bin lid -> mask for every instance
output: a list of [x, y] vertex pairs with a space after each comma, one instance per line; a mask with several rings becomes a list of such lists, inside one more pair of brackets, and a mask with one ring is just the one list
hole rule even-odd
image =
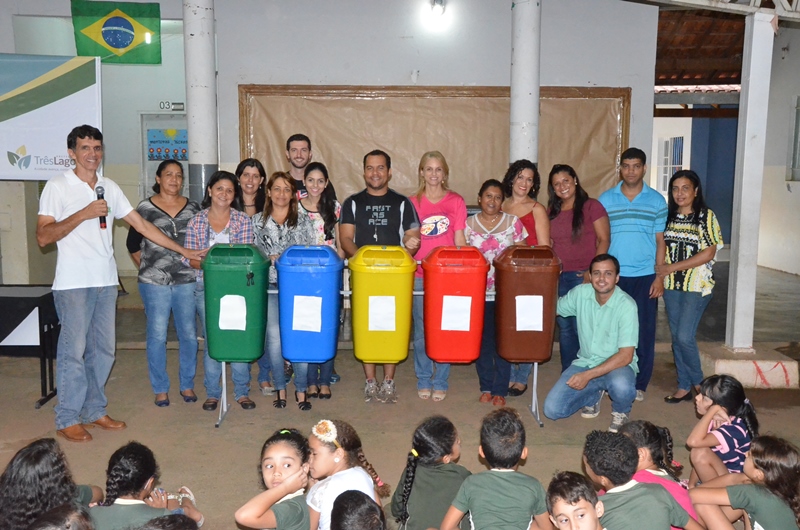
[[537, 271], [554, 269], [560, 270], [561, 266], [561, 262], [551, 248], [547, 246], [528, 247], [515, 245], [507, 248], [496, 257], [493, 261], [495, 268], [501, 270], [532, 271]]
[[349, 269], [356, 272], [376, 271], [387, 272], [412, 272], [416, 271], [417, 266], [416, 262], [413, 258], [404, 248], [397, 246], [366, 245], [360, 248], [354, 256], [348, 260]]
[[422, 262], [422, 267], [424, 271], [433, 270], [441, 270], [446, 268], [450, 271], [456, 269], [461, 269], [465, 272], [479, 271], [486, 275], [490, 267], [489, 263], [483, 255], [476, 247], [470, 246], [443, 246], [434, 248]]
[[211, 247], [208, 251], [205, 258], [202, 263], [202, 269], [206, 270], [217, 265], [241, 265], [262, 266], [267, 267], [270, 261], [260, 252], [258, 248], [250, 244], [218, 244]]
[[303, 246], [297, 245], [288, 248], [282, 253], [276, 262], [276, 267], [279, 272], [287, 271], [296, 272], [314, 272], [341, 271], [343, 268], [343, 261], [332, 247], [327, 245], [309, 246]]

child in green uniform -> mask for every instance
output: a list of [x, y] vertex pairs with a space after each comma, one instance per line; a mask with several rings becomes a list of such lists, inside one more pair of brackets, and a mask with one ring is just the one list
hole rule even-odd
[[545, 491], [540, 482], [533, 477], [517, 472], [520, 460], [525, 459], [528, 451], [525, 445], [525, 428], [515, 409], [503, 407], [484, 416], [481, 427], [479, 453], [490, 466], [490, 470], [470, 476], [465, 479], [440, 526], [440, 530], [456, 530], [465, 513], [469, 512], [472, 530], [526, 530], [553, 530], [545, 504]]
[[748, 484], [724, 485], [724, 477], [710, 481], [690, 490], [690, 495], [697, 511], [709, 528], [725, 530], [734, 528], [731, 522], [737, 520], [746, 513], [749, 518], [752, 530], [787, 529], [800, 527], [800, 450], [786, 440], [771, 436], [761, 436], [753, 440], [744, 464], [744, 474], [753, 482]]
[[471, 475], [470, 471], [455, 463], [460, 456], [460, 440], [456, 429], [452, 422], [443, 416], [433, 416], [424, 420], [415, 430], [406, 466], [393, 496], [391, 504], [391, 512], [403, 530], [424, 530], [438, 526], [456, 495], [465, 478]]
[[310, 515], [303, 492], [308, 482], [309, 467], [308, 462], [310, 451], [307, 438], [295, 429], [282, 429], [274, 433], [263, 445], [259, 465], [261, 481], [266, 490], [250, 500], [236, 512], [235, 519], [237, 523], [251, 528], [289, 530], [310, 530]]
[[604, 514], [604, 507], [590, 481], [584, 476], [574, 472], [568, 471], [556, 473], [548, 486], [546, 501], [551, 520], [559, 530], [604, 530], [599, 518]]
[[702, 526], [696, 521], [692, 519], [663, 486], [656, 484], [640, 483], [632, 479], [638, 464], [638, 451], [635, 444], [626, 436], [622, 434], [595, 430], [587, 434], [583, 457], [586, 473], [592, 481], [602, 487], [606, 493], [602, 496], [604, 512], [600, 519], [604, 527], [613, 530], [641, 530], [643, 520], [648, 530], [669, 530], [671, 526], [688, 530], [703, 530]]

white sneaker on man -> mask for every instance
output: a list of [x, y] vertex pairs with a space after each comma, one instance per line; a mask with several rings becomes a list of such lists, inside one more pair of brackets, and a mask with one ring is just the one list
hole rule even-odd
[[627, 413], [613, 412], [612, 410], [612, 421], [608, 429], [608, 431], [613, 433], [617, 433], [621, 427], [629, 421], [629, 417]]
[[645, 397], [645, 391], [643, 390], [636, 390], [636, 394], [635, 401], [640, 402], [644, 401]]
[[598, 416], [600, 412], [600, 404], [606, 392], [602, 390], [598, 401], [593, 405], [583, 407], [581, 411], [581, 417], [588, 419], [594, 418]]

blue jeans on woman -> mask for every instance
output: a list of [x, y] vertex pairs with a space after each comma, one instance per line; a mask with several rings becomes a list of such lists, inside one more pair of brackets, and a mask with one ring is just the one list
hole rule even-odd
[[[424, 306], [423, 296], [413, 296], [412, 312], [414, 328], [414, 363], [415, 371], [418, 381], [418, 390], [429, 389], [436, 391], [447, 391], [450, 368], [449, 364], [436, 362], [428, 357], [425, 347], [423, 306]], [[423, 291], [423, 278], [414, 278], [414, 291]]]
[[703, 375], [696, 338], [696, 333], [701, 318], [713, 295], [702, 296], [702, 293], [665, 289], [663, 296], [666, 308], [672, 339], [672, 348], [677, 371], [678, 389], [689, 391], [695, 386], [699, 385], [703, 378]]
[[[576, 317], [565, 317], [557, 316], [556, 321], [559, 328], [559, 347], [561, 362], [561, 372], [565, 371], [577, 357], [580, 347], [577, 330]], [[565, 271], [560, 274], [559, 280], [558, 291], [558, 297], [565, 296], [571, 289], [583, 283], [584, 275], [584, 271]]]
[[147, 320], [146, 329], [146, 349], [151, 386], [154, 394], [167, 393], [170, 389], [170, 382], [166, 367], [167, 361], [166, 344], [170, 313], [172, 313], [179, 342], [179, 375], [180, 391], [193, 390], [196, 370], [198, 345], [196, 324], [195, 283], [171, 285], [158, 285], [139, 282], [138, 287], [143, 302]]
[[[265, 352], [257, 361], [259, 369], [258, 378], [259, 384], [270, 381], [270, 371], [272, 375], [272, 382], [276, 391], [285, 390], [287, 383], [284, 374], [284, 359], [282, 355], [280, 331], [279, 310], [279, 294], [268, 294], [267, 301], [267, 316], [265, 340]], [[292, 363], [294, 374], [296, 391], [305, 392], [307, 388], [308, 372], [308, 363]], [[269, 284], [269, 290], [277, 290], [277, 284]]]
[[476, 367], [479, 378], [480, 389], [481, 393], [489, 393], [493, 396], [507, 396], [508, 392], [511, 364], [500, 356], [497, 351], [495, 335], [496, 331], [495, 318], [495, 301], [486, 301], [484, 312], [484, 323], [479, 357], [476, 363]]
[[[204, 338], [204, 368], [205, 372], [204, 383], [208, 399], [220, 399], [222, 394], [221, 384], [222, 370], [221, 362], [214, 360], [209, 356], [206, 323], [204, 291], [204, 282], [201, 280], [196, 282], [195, 291], [195, 301], [198, 315], [200, 319]], [[235, 401], [248, 396], [249, 392], [250, 370], [250, 363], [229, 363], [234, 387]]]
[[330, 387], [333, 368], [334, 366], [334, 358], [324, 363], [308, 363], [308, 385], [317, 387], [324, 386]]

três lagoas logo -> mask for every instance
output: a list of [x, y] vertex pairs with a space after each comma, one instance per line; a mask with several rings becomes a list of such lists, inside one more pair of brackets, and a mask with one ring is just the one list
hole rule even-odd
[[12, 166], [16, 166], [18, 169], [22, 170], [26, 169], [30, 166], [31, 160], [31, 155], [27, 154], [26, 147], [22, 145], [14, 152], [8, 151], [7, 154], [9, 162]]

